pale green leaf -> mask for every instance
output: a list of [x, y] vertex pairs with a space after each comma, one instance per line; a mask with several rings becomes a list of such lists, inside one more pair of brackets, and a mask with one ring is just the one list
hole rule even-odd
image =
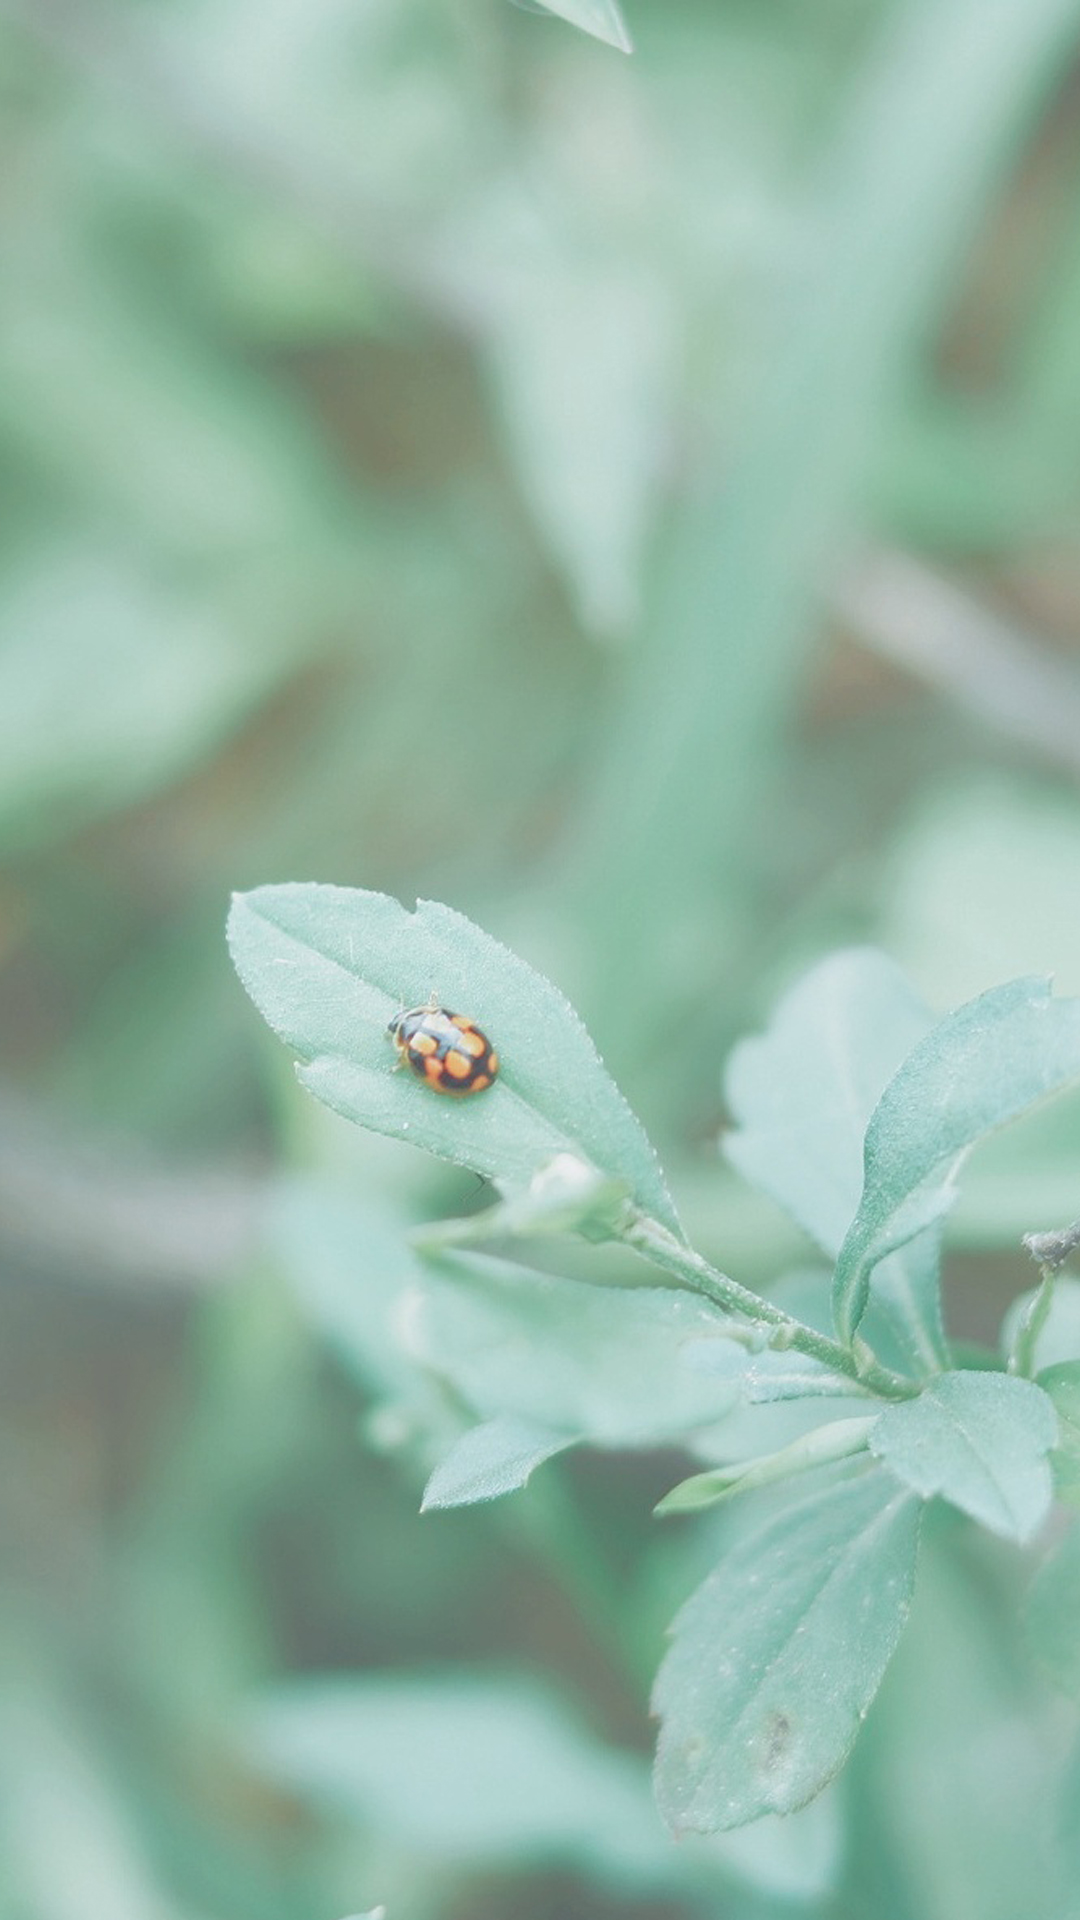
[[91, 1912], [117, 1920], [195, 1920], [190, 1903], [165, 1891], [138, 1810], [122, 1774], [117, 1774], [115, 1744], [107, 1738], [94, 1742], [74, 1716], [74, 1702], [56, 1700], [43, 1647], [32, 1651], [13, 1687], [8, 1646], [0, 1711], [0, 1737], [8, 1763], [4, 1794], [0, 1800], [0, 1848], [4, 1885], [17, 1889], [13, 1904], [4, 1909], [48, 1920], [84, 1920]]
[[[715, 979], [725, 893], [716, 875], [744, 872], [747, 833], [769, 782], [815, 629], [822, 584], [866, 517], [866, 480], [883, 415], [925, 353], [927, 334], [1013, 152], [1019, 131], [1075, 45], [1075, 0], [907, 0], [867, 14], [869, 36], [847, 97], [834, 116], [836, 132], [797, 282], [782, 274], [758, 403], [747, 410], [744, 448], [726, 431], [672, 530], [618, 731], [599, 776], [589, 824], [591, 927], [608, 1018], [617, 1032], [660, 978], [691, 979], [694, 960]], [[696, 1045], [697, 1022], [687, 1021], [688, 1050]]]
[[[561, 235], [534, 231], [535, 213], [501, 231], [488, 216], [482, 244], [495, 261], [470, 260], [473, 307], [484, 297], [484, 328], [506, 441], [534, 518], [573, 594], [584, 625], [604, 635], [625, 635], [639, 618], [641, 560], [659, 490], [660, 454], [673, 374], [676, 316], [662, 283], [653, 275], [598, 257], [592, 234], [573, 244]], [[520, 249], [515, 274], [508, 280], [505, 268], [507, 238]], [[529, 246], [520, 247], [522, 225], [529, 234]]]
[[1026, 1612], [1027, 1637], [1033, 1651], [1059, 1687], [1080, 1704], [1080, 1523], [1074, 1521], [1038, 1570], [1029, 1593]]
[[409, 1399], [416, 1393], [417, 1371], [404, 1351], [396, 1323], [402, 1297], [418, 1284], [423, 1270], [419, 1258], [407, 1241], [401, 1224], [374, 1206], [292, 1178], [274, 1190], [265, 1220], [269, 1245], [279, 1261], [304, 1317], [338, 1354], [369, 1394], [388, 1399]]
[[793, 1349], [779, 1350], [741, 1351], [730, 1338], [697, 1340], [687, 1350], [687, 1364], [696, 1371], [719, 1373], [728, 1377], [738, 1374], [742, 1397], [750, 1406], [816, 1398], [847, 1398], [865, 1395], [872, 1397], [872, 1391], [846, 1375], [835, 1371]]
[[913, 1050], [883, 1092], [866, 1134], [864, 1184], [858, 1211], [840, 1251], [834, 1285], [834, 1311], [841, 1336], [851, 1339], [865, 1311], [873, 1269], [877, 1263], [939, 1220], [953, 1202], [955, 1175], [967, 1151], [979, 1138], [1080, 1076], [1080, 1000], [1053, 1000], [1047, 981], [1026, 978], [993, 990], [942, 1020]]
[[403, 1334], [414, 1360], [451, 1383], [457, 1396], [482, 1420], [515, 1419], [607, 1446], [648, 1446], [720, 1421], [740, 1397], [738, 1370], [725, 1377], [695, 1373], [684, 1364], [687, 1344], [717, 1328], [716, 1311], [692, 1295], [664, 1289], [607, 1287], [558, 1278], [483, 1256], [453, 1256], [430, 1264], [403, 1320]]
[[[893, 1074], [934, 1022], [892, 960], [872, 948], [837, 951], [815, 967], [781, 1000], [764, 1035], [743, 1041], [731, 1054], [725, 1078], [725, 1096], [738, 1126], [723, 1141], [727, 1158], [749, 1179], [777, 1200], [829, 1255], [836, 1257], [858, 1206], [863, 1180], [863, 1139], [873, 1109]], [[876, 1306], [896, 1344], [884, 1356], [926, 1372], [948, 1363], [941, 1321], [936, 1237], [930, 1234], [897, 1253], [875, 1278]]]
[[1033, 1382], [999, 1373], [957, 1371], [930, 1381], [918, 1398], [896, 1404], [881, 1414], [870, 1436], [870, 1448], [903, 1483], [925, 1498], [940, 1495], [999, 1535], [1021, 1541], [1029, 1539], [1047, 1515], [1052, 1497], [1052, 1478], [1047, 1455], [1057, 1439], [1057, 1422], [1049, 1397]]
[[859, 1903], [860, 1917], [881, 1914], [883, 1920], [1049, 1920], [1076, 1920], [1060, 1896], [1049, 1815], [1056, 1794], [1062, 1756], [1062, 1718], [1034, 1680], [1015, 1628], [1015, 1557], [952, 1527], [927, 1527], [911, 1619], [881, 1692], [859, 1769], [858, 1794], [875, 1812], [875, 1848], [886, 1878], [873, 1877], [874, 1892]]
[[627, 1888], [640, 1900], [643, 1889], [671, 1890], [715, 1906], [718, 1890], [734, 1880], [790, 1900], [818, 1899], [834, 1885], [842, 1838], [837, 1808], [827, 1802], [787, 1822], [764, 1821], [745, 1833], [673, 1844], [651, 1806], [645, 1757], [603, 1745], [571, 1716], [550, 1691], [513, 1676], [446, 1672], [434, 1675], [386, 1675], [321, 1679], [278, 1689], [253, 1713], [248, 1737], [257, 1765], [302, 1798], [389, 1836], [416, 1856], [456, 1862], [510, 1863], [558, 1857]]
[[[678, 1221], [650, 1145], [568, 1002], [548, 980], [463, 916], [438, 903], [420, 902], [412, 914], [386, 894], [316, 884], [285, 884], [235, 896], [229, 922], [230, 948], [241, 979], [268, 1022], [300, 1055], [299, 1079], [310, 1091], [347, 1118], [513, 1185], [527, 1185], [558, 1155], [571, 1154], [609, 1178], [624, 1182], [637, 1206], [679, 1233]], [[441, 1004], [475, 1016], [500, 1053], [502, 1072], [492, 1089], [462, 1101], [441, 1097], [405, 1071], [398, 1071], [386, 1024], [400, 1008], [423, 1004], [433, 991]]]
[[[997, 771], [958, 783], [952, 775], [927, 796], [920, 785], [914, 810], [902, 824], [890, 860], [880, 937], [935, 1005], [956, 1007], [997, 982], [1040, 972], [1051, 973], [1060, 994], [1080, 993], [1080, 926], [1074, 916], [1061, 914], [1058, 904], [1080, 870], [1080, 811], [1069, 789]], [[1064, 725], [1066, 716], [1063, 702], [1057, 710]], [[983, 608], [975, 607], [974, 618], [983, 619]]]
[[654, 1703], [662, 1718], [656, 1777], [660, 1808], [675, 1832], [735, 1828], [768, 1812], [787, 1813], [810, 1800], [842, 1766], [881, 1679], [907, 1615], [914, 1573], [920, 1506], [913, 1497], [896, 1491], [877, 1470], [834, 1482], [743, 1536], [676, 1619], [672, 1646], [658, 1675]]
[[558, 1432], [509, 1415], [490, 1420], [466, 1432], [432, 1474], [425, 1489], [421, 1510], [447, 1508], [490, 1500], [524, 1486], [535, 1468], [573, 1444], [576, 1436]]
[[[1048, 1315], [1038, 1331], [1035, 1343], [1035, 1367], [1038, 1374], [1080, 1360], [1080, 1281], [1066, 1273], [1056, 1277]], [[1031, 1289], [1013, 1299], [1003, 1318], [1000, 1339], [1001, 1352], [1005, 1358], [1012, 1352], [1022, 1322], [1034, 1301], [1037, 1289]]]
[[123, 554], [93, 546], [49, 545], [0, 583], [0, 844], [22, 851], [116, 806], [127, 805], [189, 770], [280, 679], [288, 664], [288, 653], [272, 640], [257, 643], [238, 629], [219, 599], [154, 577]]
[[870, 947], [836, 951], [817, 965], [780, 1000], [763, 1035], [743, 1040], [730, 1055], [725, 1075], [725, 1095], [737, 1126], [724, 1136], [724, 1153], [745, 1177], [775, 1198], [832, 1258], [836, 1256], [857, 1209], [862, 1187], [864, 1133], [879, 1098], [896, 1070], [934, 1021], [893, 961]]
[[640, 1757], [604, 1747], [575, 1722], [550, 1691], [519, 1677], [457, 1672], [427, 1676], [381, 1674], [307, 1680], [275, 1690], [251, 1715], [248, 1743], [254, 1758], [268, 1774], [315, 1804], [348, 1815], [420, 1856], [448, 1862], [555, 1857], [598, 1858], [613, 1870], [651, 1875], [663, 1859], [663, 1834], [649, 1820], [645, 1769]]
[[846, 1459], [866, 1449], [875, 1420], [871, 1418], [849, 1418], [819, 1426], [778, 1451], [751, 1460], [711, 1469], [682, 1481], [657, 1504], [656, 1514], [664, 1516], [695, 1511], [716, 1504], [734, 1494], [746, 1492], [785, 1480], [816, 1467]]
[[436, 1222], [417, 1230], [413, 1240], [424, 1249], [437, 1250], [453, 1246], [482, 1246], [485, 1242], [575, 1233], [592, 1240], [610, 1239], [625, 1216], [626, 1184], [606, 1179], [574, 1155], [557, 1156], [524, 1188], [478, 1213]]
[[559, 17], [594, 37], [626, 53], [633, 52], [633, 45], [627, 27], [617, 0], [546, 0], [546, 4], [540, 4], [540, 0], [514, 0], [523, 10], [549, 14]]
[[[1069, 1505], [1080, 1505], [1080, 1362], [1069, 1361], [1047, 1367], [1037, 1375], [1037, 1383], [1051, 1400], [1058, 1420], [1058, 1440], [1051, 1457], [1056, 1495]], [[1060, 1280], [1055, 1288], [1055, 1302], [1061, 1286]]]

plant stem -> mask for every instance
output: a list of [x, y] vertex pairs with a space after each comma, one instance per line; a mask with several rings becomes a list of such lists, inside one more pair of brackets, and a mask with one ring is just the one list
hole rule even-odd
[[872, 1356], [847, 1347], [791, 1316], [782, 1309], [723, 1274], [648, 1216], [638, 1216], [621, 1237], [654, 1264], [678, 1277], [687, 1289], [705, 1297], [727, 1314], [737, 1314], [770, 1331], [772, 1345], [794, 1349], [885, 1399], [915, 1398], [920, 1389], [915, 1382], [879, 1364]]
[[1035, 1371], [1036, 1350], [1039, 1337], [1050, 1313], [1058, 1270], [1056, 1266], [1045, 1265], [1042, 1269], [1041, 1283], [1023, 1315], [1014, 1338], [1008, 1362], [1008, 1372], [1030, 1379]]
[[1055, 1284], [1059, 1271], [1068, 1259], [1080, 1249], [1080, 1218], [1063, 1229], [1048, 1232], [1030, 1233], [1023, 1236], [1023, 1245], [1040, 1267], [1041, 1283], [1022, 1318], [1013, 1341], [1008, 1363], [1008, 1372], [1029, 1378], [1034, 1374], [1038, 1339], [1049, 1316], [1053, 1301]]

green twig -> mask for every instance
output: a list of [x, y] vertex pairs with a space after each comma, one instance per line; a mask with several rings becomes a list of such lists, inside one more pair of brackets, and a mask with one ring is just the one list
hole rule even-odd
[[882, 1366], [861, 1343], [849, 1349], [718, 1271], [693, 1250], [685, 1246], [656, 1221], [639, 1215], [621, 1237], [652, 1263], [677, 1276], [688, 1289], [711, 1301], [727, 1314], [738, 1315], [769, 1331], [771, 1347], [794, 1349], [886, 1399], [914, 1398], [920, 1390], [915, 1382]]

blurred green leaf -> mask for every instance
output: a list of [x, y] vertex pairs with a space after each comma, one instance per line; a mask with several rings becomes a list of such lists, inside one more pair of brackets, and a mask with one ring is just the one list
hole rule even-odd
[[894, 963], [885, 955], [869, 948], [836, 952], [817, 965], [779, 1002], [765, 1035], [741, 1041], [732, 1052], [725, 1073], [725, 1094], [737, 1126], [723, 1137], [726, 1157], [747, 1177], [775, 1197], [830, 1255], [836, 1256], [856, 1210], [861, 1192], [863, 1136], [872, 1112], [889, 1079], [934, 1022]]
[[[723, 1138], [725, 1155], [741, 1172], [780, 1202], [829, 1255], [837, 1256], [857, 1208], [863, 1180], [863, 1137], [876, 1103], [901, 1062], [932, 1025], [932, 1019], [891, 959], [871, 949], [853, 949], [836, 953], [819, 964], [782, 999], [764, 1036], [740, 1042], [729, 1059], [724, 1089], [737, 1126]], [[941, 1321], [936, 1240], [932, 1234], [893, 1255], [874, 1275], [875, 1302], [898, 1339], [901, 1359], [923, 1371], [946, 1364], [947, 1353]]]
[[675, 1620], [673, 1643], [658, 1676], [653, 1702], [662, 1719], [656, 1775], [659, 1804], [674, 1832], [725, 1830], [772, 1812], [789, 1812], [810, 1800], [843, 1765], [897, 1641], [911, 1600], [920, 1508], [911, 1496], [897, 1496], [879, 1470], [832, 1483], [743, 1536]]
[[1060, 994], [1080, 993], [1080, 930], [1073, 916], [1059, 909], [1080, 865], [1080, 812], [1071, 791], [997, 773], [948, 782], [928, 796], [921, 794], [903, 822], [888, 861], [879, 936], [934, 1004], [949, 1006], [966, 1001], [1000, 981], [1038, 972], [1051, 973]]
[[1037, 1571], [1027, 1598], [1026, 1625], [1028, 1641], [1040, 1662], [1061, 1689], [1075, 1701], [1080, 1702], [1080, 1545], [1080, 1523], [1074, 1520]]
[[490, 1500], [525, 1486], [535, 1468], [573, 1444], [575, 1438], [508, 1415], [497, 1417], [467, 1431], [445, 1457], [427, 1482], [422, 1503], [423, 1510], [441, 1509]]
[[1031, 1381], [992, 1372], [955, 1371], [928, 1382], [918, 1398], [896, 1404], [881, 1414], [869, 1438], [870, 1448], [902, 1482], [925, 1498], [940, 1495], [1001, 1536], [1024, 1542], [1034, 1534], [1049, 1510], [1054, 1489], [1047, 1455], [1057, 1439], [1057, 1423], [1049, 1397]]
[[766, 1819], [739, 1836], [688, 1837], [676, 1848], [656, 1817], [643, 1758], [601, 1744], [572, 1718], [555, 1696], [516, 1676], [449, 1674], [344, 1677], [279, 1687], [253, 1714], [249, 1742], [259, 1766], [303, 1798], [387, 1834], [411, 1852], [445, 1863], [524, 1864], [560, 1858], [628, 1889], [666, 1890], [716, 1903], [717, 1889], [735, 1881], [788, 1900], [811, 1901], [831, 1888], [838, 1870], [841, 1838], [836, 1804], [827, 1801], [783, 1822]]
[[[675, 384], [678, 317], [672, 299], [650, 264], [610, 253], [596, 243], [604, 209], [591, 225], [570, 226], [564, 208], [553, 209], [544, 220], [529, 180], [479, 208], [471, 226], [455, 233], [451, 260], [439, 277], [463, 284], [456, 297], [482, 335], [498, 402], [498, 417], [536, 524], [566, 578], [585, 626], [603, 635], [625, 636], [640, 614], [642, 560], [659, 490], [662, 453]], [[505, 265], [511, 252], [516, 262], [512, 276]]]
[[474, 1413], [487, 1421], [510, 1416], [598, 1444], [616, 1447], [655, 1445], [721, 1420], [739, 1398], [742, 1348], [733, 1346], [732, 1372], [727, 1376], [697, 1374], [686, 1365], [686, 1345], [703, 1334], [716, 1334], [716, 1310], [689, 1294], [645, 1287], [619, 1288], [561, 1279], [481, 1256], [450, 1256], [429, 1265], [403, 1326], [412, 1358], [448, 1380]]
[[[235, 897], [228, 927], [230, 946], [240, 977], [268, 1022], [303, 1058], [297, 1074], [304, 1086], [346, 1117], [510, 1184], [528, 1183], [559, 1154], [569, 1154], [627, 1185], [637, 1205], [678, 1234], [678, 1220], [647, 1138], [609, 1077], [573, 1008], [550, 982], [468, 920], [438, 903], [420, 902], [413, 914], [387, 895], [352, 889], [300, 884], [266, 887]], [[502, 1072], [490, 1091], [462, 1102], [441, 1098], [396, 1066], [386, 1024], [400, 1008], [423, 1004], [433, 990], [441, 1003], [474, 1016], [499, 1050]]]
[[1052, 1825], [1061, 1761], [1060, 1705], [1035, 1684], [1016, 1631], [1016, 1552], [960, 1526], [943, 1510], [927, 1520], [911, 1617], [854, 1762], [861, 1776], [855, 1786], [875, 1837], [862, 1857], [865, 1911], [896, 1912], [906, 1920], [1012, 1920], [1023, 1913], [1061, 1920], [1075, 1911], [1065, 1895]]
[[1077, 424], [1080, 413], [1080, 237], [1073, 194], [1062, 177], [1050, 172], [1039, 188], [1028, 192], [1020, 248], [1013, 239], [1005, 312], [988, 319], [987, 332], [1009, 329], [1008, 349], [993, 381], [975, 390], [939, 369], [928, 369], [905, 396], [902, 414], [883, 451], [885, 473], [878, 493], [882, 515], [918, 545], [966, 551], [1025, 544], [1072, 512], [1080, 483], [1076, 456]]
[[1080, 1077], [1080, 1000], [1053, 1000], [1047, 982], [1028, 978], [994, 989], [945, 1018], [915, 1048], [883, 1092], [866, 1134], [864, 1186], [859, 1208], [839, 1255], [834, 1284], [834, 1309], [841, 1336], [851, 1339], [865, 1311], [872, 1272], [879, 1261], [940, 1219], [953, 1203], [955, 1174], [974, 1141]]
[[176, 778], [214, 746], [282, 676], [291, 663], [286, 652], [272, 642], [256, 645], [229, 623], [226, 610], [210, 592], [189, 589], [142, 571], [119, 553], [87, 547], [52, 547], [0, 581], [0, 845], [20, 850], [57, 836], [107, 809], [132, 803], [165, 781]]
[[24, 1680], [16, 1690], [6, 1686], [0, 1704], [0, 1717], [6, 1761], [0, 1835], [3, 1839], [3, 1877], [12, 1892], [13, 1912], [40, 1920], [87, 1920], [88, 1913], [108, 1914], [111, 1920], [188, 1920], [192, 1909], [171, 1898], [155, 1874], [148, 1849], [118, 1780], [112, 1777], [105, 1752], [88, 1742], [66, 1712], [49, 1699], [49, 1684], [39, 1685], [33, 1698]]
[[776, 308], [783, 327], [768, 353], [757, 407], [741, 419], [747, 443], [734, 463], [729, 435], [722, 436], [712, 470], [687, 500], [668, 546], [619, 723], [598, 773], [586, 828], [590, 925], [597, 965], [593, 1002], [611, 1023], [600, 1037], [635, 1027], [659, 977], [668, 977], [681, 1003], [718, 978], [718, 951], [732, 935], [730, 890], [718, 892], [717, 875], [740, 880], [755, 803], [770, 776], [829, 566], [860, 515], [859, 491], [872, 457], [875, 427], [925, 341], [926, 329], [981, 209], [999, 181], [1030, 115], [1074, 45], [1075, 0], [919, 0], [885, 9], [842, 112], [814, 220], [805, 229], [798, 282], [788, 277]]
[[[346, 490], [311, 426], [283, 390], [216, 352], [210, 342], [185, 332], [166, 311], [141, 309], [133, 289], [109, 273], [105, 256], [86, 245], [85, 235], [69, 235], [66, 250], [30, 222], [5, 231], [3, 329], [0, 339], [0, 428], [99, 521], [112, 519], [124, 539], [143, 541], [160, 554], [215, 563], [258, 560], [265, 573], [288, 574], [290, 563], [347, 572], [346, 531], [353, 516]], [[272, 593], [264, 601], [267, 615], [275, 609]]]
[[654, 1875], [666, 1849], [663, 1834], [649, 1818], [645, 1764], [636, 1756], [604, 1748], [578, 1727], [552, 1694], [520, 1678], [460, 1673], [425, 1676], [373, 1675], [304, 1681], [276, 1689], [250, 1715], [249, 1751], [267, 1773], [300, 1795], [370, 1825], [420, 1853], [447, 1862], [533, 1860], [550, 1856], [595, 1861], [618, 1875]]
[[271, 1197], [266, 1222], [268, 1240], [306, 1321], [336, 1352], [358, 1383], [381, 1399], [411, 1404], [418, 1398], [418, 1373], [404, 1350], [396, 1318], [404, 1295], [418, 1285], [423, 1268], [405, 1236], [404, 1224], [377, 1205], [345, 1197], [328, 1184], [290, 1179], [279, 1184]]

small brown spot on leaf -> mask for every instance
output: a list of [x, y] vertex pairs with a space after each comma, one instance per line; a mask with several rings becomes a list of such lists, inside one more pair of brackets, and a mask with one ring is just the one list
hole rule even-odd
[[780, 1711], [769, 1714], [763, 1730], [762, 1751], [762, 1767], [765, 1772], [774, 1772], [786, 1758], [790, 1747], [794, 1729], [787, 1715]]

